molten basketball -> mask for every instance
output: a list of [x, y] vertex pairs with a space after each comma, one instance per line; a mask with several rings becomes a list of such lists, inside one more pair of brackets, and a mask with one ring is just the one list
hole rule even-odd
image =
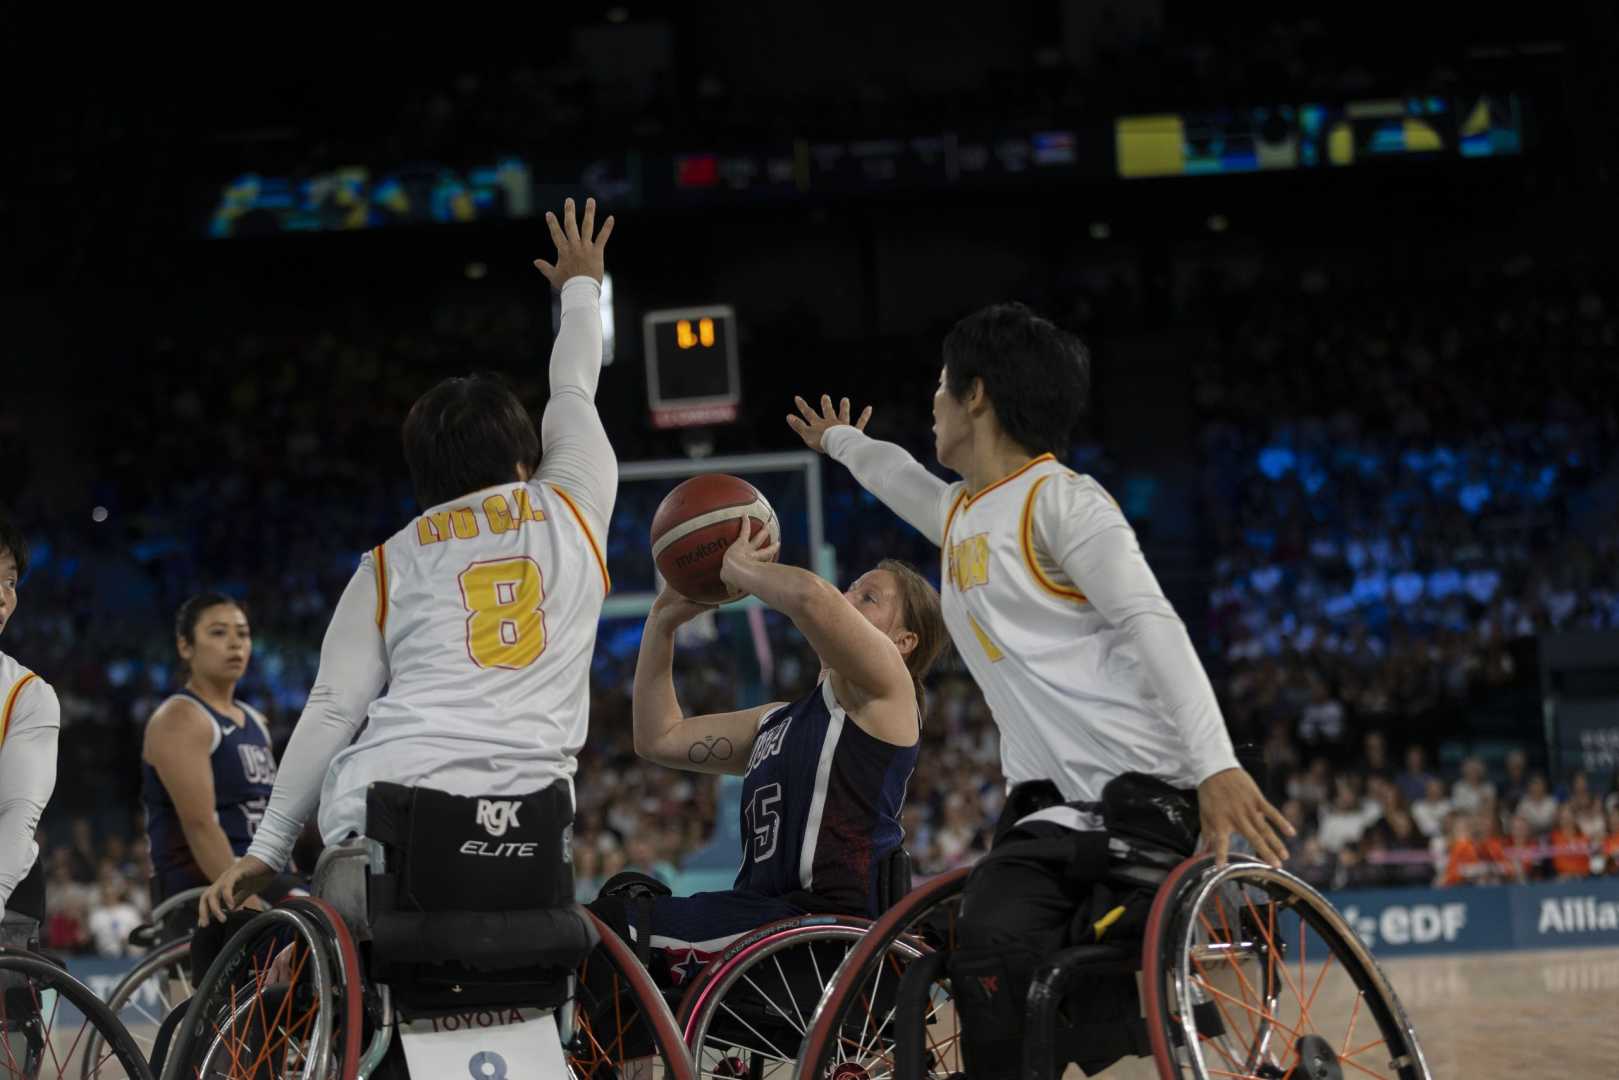
[[655, 513], [651, 529], [652, 550], [658, 570], [671, 587], [689, 599], [713, 605], [736, 599], [719, 576], [726, 548], [740, 536], [740, 519], [751, 518], [750, 537], [760, 529], [767, 530], [773, 543], [779, 539], [779, 524], [771, 506], [753, 486], [733, 476], [718, 473], [695, 476], [681, 483], [666, 496]]

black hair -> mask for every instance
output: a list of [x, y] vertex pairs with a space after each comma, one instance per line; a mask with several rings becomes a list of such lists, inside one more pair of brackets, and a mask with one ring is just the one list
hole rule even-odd
[[980, 379], [1000, 425], [1010, 439], [1033, 454], [1066, 452], [1074, 425], [1088, 404], [1090, 355], [1081, 341], [1019, 302], [988, 306], [958, 321], [946, 336], [943, 346], [946, 388], [958, 402], [966, 397], [974, 379]]
[[26, 575], [29, 557], [27, 544], [24, 535], [4, 507], [0, 507], [0, 552], [9, 552], [15, 561], [19, 580]]
[[481, 373], [446, 379], [421, 396], [412, 407], [402, 427], [403, 448], [420, 505], [425, 508], [444, 503], [471, 492], [514, 480], [516, 464], [538, 467], [540, 442], [528, 411], [498, 375]]
[[[197, 626], [204, 612], [210, 608], [223, 605], [233, 606], [242, 612], [244, 616], [248, 615], [246, 606], [243, 602], [219, 592], [206, 591], [188, 598], [178, 610], [175, 619], [175, 630], [177, 638], [195, 646]], [[189, 662], [182, 657], [180, 661], [181, 679], [188, 678], [190, 673]]]

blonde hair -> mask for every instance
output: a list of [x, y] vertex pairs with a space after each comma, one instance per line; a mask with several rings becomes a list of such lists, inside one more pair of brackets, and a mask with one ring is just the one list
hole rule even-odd
[[904, 659], [912, 679], [919, 711], [925, 713], [926, 699], [924, 679], [943, 651], [949, 639], [948, 631], [943, 619], [939, 593], [916, 568], [901, 560], [886, 558], [875, 568], [893, 574], [898, 582], [902, 601], [901, 624], [917, 636], [917, 644]]

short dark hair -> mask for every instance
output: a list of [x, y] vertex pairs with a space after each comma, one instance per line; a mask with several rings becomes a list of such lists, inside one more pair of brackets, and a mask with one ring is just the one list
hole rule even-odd
[[946, 388], [959, 401], [967, 395], [974, 379], [981, 379], [999, 424], [1010, 439], [1033, 453], [1065, 453], [1074, 427], [1086, 407], [1089, 389], [1090, 354], [1081, 341], [1019, 302], [988, 306], [960, 320], [945, 337], [943, 348]]
[[16, 563], [19, 580], [26, 575], [29, 558], [28, 548], [24, 535], [4, 507], [0, 507], [0, 552], [9, 552]]
[[403, 448], [419, 503], [426, 509], [472, 492], [513, 480], [518, 462], [537, 468], [541, 446], [531, 418], [518, 398], [498, 375], [481, 373], [446, 379], [422, 395], [411, 408], [402, 429]]

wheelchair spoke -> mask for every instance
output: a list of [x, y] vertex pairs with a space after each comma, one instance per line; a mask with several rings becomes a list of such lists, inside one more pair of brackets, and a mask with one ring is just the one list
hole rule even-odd
[[[797, 1004], [796, 997], [792, 992], [792, 986], [780, 962], [779, 954], [773, 954], [772, 960], [783, 985], [787, 990], [788, 1000], [792, 1005], [797, 1022], [797, 1030], [801, 1037], [807, 1033], [808, 1024]], [[824, 991], [824, 984], [820, 982], [817, 975], [817, 988]], [[806, 950], [813, 956], [815, 950], [812, 943]]]
[[[801, 1023], [795, 1023], [793, 1017], [787, 1015], [786, 1011], [748, 975], [744, 973], [742, 978], [760, 997], [768, 1008], [772, 1010], [790, 1025], [791, 1025], [801, 1038], [805, 1032], [805, 1027]], [[785, 987], [789, 1001], [793, 1000], [790, 985]], [[797, 1011], [795, 1003], [793, 1011]]]
[[756, 1028], [726, 1003], [722, 1001], [719, 1006], [740, 1024], [761, 1041], [764, 1047], [779, 1059], [785, 1061], [793, 1061], [793, 1056], [787, 1054], [782, 1051]]

